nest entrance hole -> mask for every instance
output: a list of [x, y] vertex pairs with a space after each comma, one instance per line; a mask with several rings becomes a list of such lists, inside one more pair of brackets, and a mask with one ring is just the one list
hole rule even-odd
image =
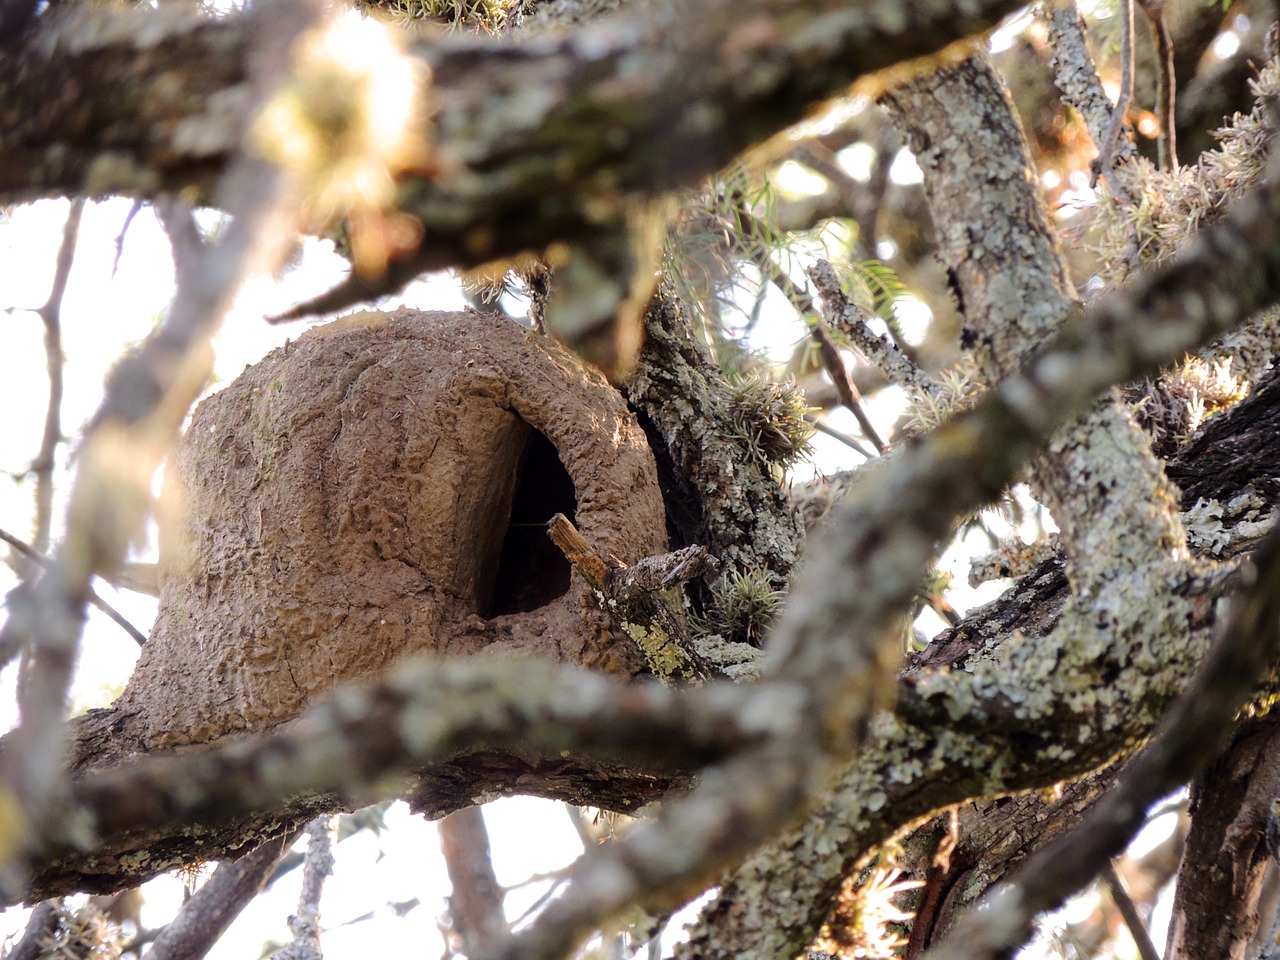
[[511, 514], [502, 544], [492, 590], [480, 614], [487, 619], [502, 615], [533, 611], [568, 593], [571, 577], [571, 564], [547, 536], [546, 524], [555, 513], [562, 513], [576, 522], [576, 493], [572, 479], [560, 460], [555, 446], [540, 432], [530, 427], [530, 436], [520, 463]]

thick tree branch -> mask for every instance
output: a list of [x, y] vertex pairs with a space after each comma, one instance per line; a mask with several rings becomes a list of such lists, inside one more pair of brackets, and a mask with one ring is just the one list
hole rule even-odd
[[[853, 5], [815, 0], [793, 9], [770, 0], [720, 1], [674, 15], [675, 29], [663, 32], [641, 17], [591, 25], [563, 38], [542, 36], [520, 45], [453, 36], [424, 40], [412, 54], [431, 74], [431, 166], [401, 178], [399, 204], [418, 221], [427, 240], [373, 285], [354, 282], [341, 295], [314, 306], [327, 311], [377, 289], [395, 288], [425, 269], [474, 264], [562, 240], [593, 236], [604, 208], [617, 211], [624, 196], [649, 197], [695, 183], [756, 142], [799, 120], [811, 104], [842, 92], [853, 80], [991, 27], [1019, 4], [1014, 0], [989, 0], [960, 7], [945, 0], [867, 0]], [[38, 38], [0, 60], [0, 86], [7, 91], [0, 119], [0, 199], [14, 200], [46, 195], [123, 193], [143, 197], [193, 187], [207, 199], [234, 151], [246, 118], [242, 88], [253, 19], [247, 14], [197, 20], [189, 7], [128, 12], [82, 12], [43, 25]]]
[[[647, 779], [687, 775], [692, 769], [760, 741], [779, 725], [789, 725], [799, 701], [767, 693], [765, 707], [756, 706], [757, 691], [724, 685], [692, 701], [688, 692], [647, 685], [625, 685], [580, 669], [527, 662], [516, 673], [502, 662], [429, 660], [408, 665], [373, 687], [347, 689], [275, 733], [175, 757], [138, 758], [100, 770], [89, 769], [73, 784], [76, 803], [91, 813], [99, 844], [118, 851], [189, 821], [199, 824], [234, 824], [243, 811], [269, 809], [298, 796], [314, 798], [310, 811], [299, 810], [304, 820], [334, 805], [333, 794], [352, 796], [394, 774], [434, 764], [447, 781], [459, 778], [447, 768], [454, 758], [478, 751], [508, 751], [528, 765], [572, 751], [581, 769], [595, 756], [614, 764], [630, 761], [643, 767]], [[46, 861], [37, 890], [53, 889], [77, 871], [91, 875], [103, 869], [66, 848]], [[133, 856], [139, 868], [156, 872], [173, 866], [161, 857], [151, 860]], [[112, 887], [141, 876], [127, 873], [103, 880]], [[468, 798], [495, 785], [479, 783], [466, 790]], [[222, 853], [210, 837], [205, 855]]]
[[1118, 855], [1141, 825], [1150, 805], [1186, 781], [1219, 752], [1233, 717], [1254, 691], [1257, 681], [1280, 652], [1280, 530], [1275, 528], [1256, 556], [1257, 573], [1201, 671], [1174, 705], [1156, 738], [1129, 766], [1074, 832], [1038, 852], [989, 898], [987, 909], [972, 911], [935, 956], [975, 958], [1004, 956], [1028, 937], [1035, 914], [1056, 907], [1091, 880], [1110, 857]]
[[1221, 957], [1225, 960], [1245, 960], [1260, 920], [1258, 908], [1267, 866], [1274, 855], [1265, 839], [1274, 801], [1280, 789], [1280, 717], [1274, 712], [1263, 718], [1244, 721], [1230, 748], [1193, 783], [1192, 819], [1178, 878], [1166, 952], [1169, 959], [1205, 956]]

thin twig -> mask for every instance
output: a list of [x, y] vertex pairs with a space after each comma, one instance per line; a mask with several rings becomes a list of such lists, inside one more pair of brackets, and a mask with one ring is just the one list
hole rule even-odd
[[114, 279], [121, 259], [127, 233], [134, 219], [144, 206], [144, 201], [135, 199], [127, 212], [119, 233], [114, 242], [114, 254], [112, 264], [112, 278]]
[[[147, 642], [147, 637], [94, 591], [90, 587], [89, 594], [89, 603], [105, 614], [118, 625], [141, 647]], [[43, 569], [52, 568], [52, 561], [34, 548], [0, 528], [0, 540]], [[0, 665], [8, 662], [0, 658]]]
[[[824, 366], [835, 385], [842, 402], [854, 415], [867, 438], [882, 455], [888, 448], [879, 435], [866, 413], [861, 395], [819, 319], [810, 329], [811, 337], [818, 343]], [[770, 257], [757, 249], [747, 249], [746, 254], [767, 280], [779, 289], [801, 315], [819, 316], [816, 303], [809, 292], [795, 283], [789, 275]], [[764, 231], [758, 219], [740, 203], [737, 215], [744, 232], [756, 237], [763, 237]]]
[[1141, 960], [1162, 960], [1161, 955], [1152, 941], [1144, 921], [1116, 869], [1113, 862], [1109, 861], [1103, 871], [1103, 878], [1109, 892], [1136, 945]]
[[1134, 0], [1121, 0], [1121, 86], [1104, 139], [1099, 145], [1099, 153], [1091, 165], [1091, 188], [1096, 187], [1099, 176], [1106, 170], [1110, 170], [1114, 162], [1117, 145], [1131, 103], [1134, 80], [1134, 62], [1133, 39], [1134, 22], [1133, 7]]
[[61, 309], [74, 259], [80, 225], [86, 201], [78, 198], [71, 203], [64, 229], [62, 241], [56, 260], [54, 277], [48, 299], [37, 311], [45, 328], [44, 341], [49, 394], [40, 448], [30, 467], [36, 479], [35, 502], [36, 508], [33, 543], [36, 550], [44, 553], [48, 549], [52, 515], [53, 477], [56, 449], [62, 438], [61, 411], [64, 389], [64, 361], [61, 337]]
[[912, 387], [936, 396], [939, 390], [938, 384], [894, 343], [871, 330], [863, 313], [844, 292], [837, 276], [828, 261], [820, 258], [808, 272], [821, 297], [828, 321], [845, 335], [855, 347], [893, 383], [906, 387]]
[[810, 335], [818, 345], [824, 367], [834, 384], [843, 404], [853, 413], [866, 437], [881, 455], [889, 449], [865, 411], [860, 392], [849, 373], [823, 321], [816, 319], [810, 327]]
[[1165, 0], [1137, 0], [1149, 20], [1155, 47], [1158, 72], [1158, 111], [1160, 127], [1157, 144], [1159, 168], [1173, 173], [1178, 167], [1176, 148], [1176, 83], [1173, 40], [1165, 17]]
[[869, 449], [856, 439], [831, 427], [816, 417], [806, 413], [803, 417], [805, 422], [811, 425], [815, 430], [840, 442], [853, 449], [869, 460], [876, 456], [875, 452]]
[[[1064, 102], [1076, 109], [1084, 119], [1091, 137], [1099, 146], [1106, 140], [1116, 114], [1101, 84], [1094, 61], [1088, 50], [1085, 26], [1074, 0], [1060, 0], [1043, 6], [1041, 16], [1046, 24], [1054, 51], [1052, 63], [1055, 84], [1062, 93]], [[1126, 206], [1133, 204], [1130, 193], [1118, 171], [1120, 166], [1136, 156], [1136, 147], [1128, 136], [1117, 136], [1110, 165], [1098, 168], [1114, 198]]]

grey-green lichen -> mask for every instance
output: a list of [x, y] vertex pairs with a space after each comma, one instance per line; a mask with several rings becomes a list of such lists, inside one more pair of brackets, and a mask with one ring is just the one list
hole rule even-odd
[[[694, 336], [689, 319], [669, 284], [663, 284], [645, 316], [646, 346], [639, 367], [624, 391], [640, 414], [661, 461], [668, 456], [686, 479], [684, 487], [668, 492], [669, 515], [685, 526], [679, 532], [688, 542], [703, 543], [728, 571], [756, 568], [770, 572], [779, 588], [788, 580], [801, 537], [800, 521], [772, 468], [758, 458], [747, 456], [733, 436], [743, 428], [736, 421], [729, 383]], [[767, 442], [776, 453], [792, 447], [793, 441], [774, 437]], [[794, 397], [782, 397], [782, 407], [794, 406]]]
[[1218, 498], [1200, 499], [1182, 515], [1187, 529], [1188, 543], [1200, 553], [1217, 557], [1237, 553], [1240, 544], [1255, 541], [1263, 535], [1275, 521], [1276, 509], [1255, 490], [1251, 487], [1224, 504]]

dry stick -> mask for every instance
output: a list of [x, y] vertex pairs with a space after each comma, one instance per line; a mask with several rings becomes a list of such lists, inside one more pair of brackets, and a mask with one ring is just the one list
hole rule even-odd
[[469, 807], [451, 813], [440, 822], [438, 828], [441, 847], [452, 889], [448, 899], [448, 909], [453, 931], [460, 937], [463, 952], [468, 956], [475, 956], [478, 947], [506, 931], [507, 922], [503, 907], [504, 892], [497, 880], [491, 860], [489, 839], [481, 807]]
[[239, 860], [222, 862], [208, 879], [183, 905], [175, 919], [156, 935], [146, 956], [147, 960], [193, 960], [205, 956], [216, 941], [262, 889], [278, 863], [299, 835], [295, 832], [265, 842]]
[[[147, 637], [90, 588], [89, 593], [89, 603], [105, 614], [116, 623], [141, 647], [147, 642]], [[6, 543], [23, 556], [31, 560], [43, 569], [49, 569], [52, 565], [52, 561], [28, 544], [0, 528], [0, 540]], [[7, 662], [0, 653], [0, 665]]]
[[655, 557], [646, 558], [632, 567], [612, 567], [601, 559], [564, 514], [557, 513], [547, 524], [548, 535], [591, 586], [599, 605], [641, 650], [654, 673], [665, 683], [699, 683], [722, 672], [695, 651], [682, 622], [655, 593], [699, 576], [719, 566], [703, 547], [695, 546]]
[[1149, 20], [1157, 55], [1158, 77], [1158, 109], [1160, 128], [1157, 144], [1159, 169], [1175, 172], [1178, 166], [1176, 147], [1176, 81], [1174, 59], [1174, 45], [1165, 15], [1165, 0], [1137, 0]]
[[1108, 890], [1128, 929], [1138, 950], [1141, 960], [1162, 960], [1161, 955], [1154, 945], [1144, 922], [1133, 900], [1116, 870], [1113, 862], [1109, 859], [1103, 871], [1103, 878]]
[[1088, 883], [1112, 858], [1120, 853], [1144, 822], [1149, 806], [1188, 780], [1220, 753], [1231, 730], [1233, 716], [1254, 695], [1259, 678], [1280, 653], [1280, 526], [1274, 526], [1257, 552], [1247, 596], [1238, 599], [1225, 629], [1187, 689], [1172, 705], [1152, 742], [1125, 768], [1112, 787], [1085, 816], [1077, 828], [1040, 850], [956, 926], [942, 946], [925, 955], [933, 960], [990, 960], [1007, 955], [1030, 936], [1036, 914], [1055, 908]]
[[1099, 144], [1099, 153], [1091, 165], [1092, 173], [1090, 184], [1091, 188], [1096, 187], [1099, 176], [1112, 168], [1114, 157], [1126, 114], [1131, 103], [1134, 80], [1133, 21], [1133, 0], [1121, 0], [1121, 86], [1104, 139]]
[[[164, 322], [135, 355], [122, 361], [110, 374], [102, 404], [87, 431], [68, 508], [67, 534], [52, 563], [21, 604], [11, 603], [10, 615], [0, 632], [0, 651], [13, 642], [32, 647], [32, 668], [19, 693], [20, 719], [3, 762], [3, 786], [21, 803], [24, 817], [14, 816], [0, 833], [9, 854], [0, 861], [0, 886], [11, 897], [22, 888], [25, 857], [45, 843], [77, 829], [78, 819], [63, 815], [67, 796], [65, 711], [93, 576], [118, 569], [150, 508], [149, 480], [211, 372], [210, 340], [245, 278], [264, 261], [276, 262], [288, 239], [289, 208], [284, 174], [247, 151], [228, 168], [219, 187], [233, 218], [222, 243], [202, 251], [200, 269], [180, 271], [177, 295]], [[253, 8], [258, 21], [250, 67], [252, 93], [258, 103], [265, 102], [290, 67], [290, 58], [281, 54], [324, 14], [315, 0], [273, 0]], [[121, 455], [130, 459], [132, 483], [121, 483]]]
[[884, 454], [888, 448], [865, 412], [861, 395], [853, 381], [823, 321], [817, 318], [810, 328], [810, 335], [818, 345], [823, 364], [834, 384], [845, 406], [852, 411], [865, 435], [872, 443], [880, 454]]

